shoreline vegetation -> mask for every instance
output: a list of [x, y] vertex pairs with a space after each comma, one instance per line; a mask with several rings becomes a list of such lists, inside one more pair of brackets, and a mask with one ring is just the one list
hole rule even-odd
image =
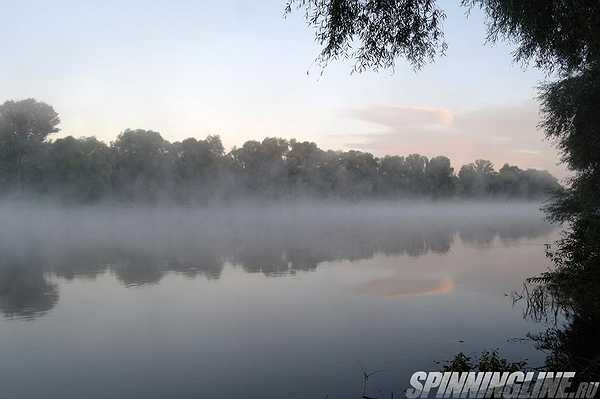
[[519, 199], [542, 199], [561, 189], [557, 179], [548, 172], [505, 164], [497, 171], [490, 161], [479, 159], [455, 171], [447, 156], [428, 157], [418, 154], [376, 157], [369, 152], [321, 150], [315, 143], [271, 137], [258, 141], [250, 140], [226, 153], [219, 136], [210, 135], [204, 139], [188, 138], [179, 142], [168, 142], [157, 131], [125, 129], [113, 142], [107, 144], [93, 137], [50, 139], [51, 134], [59, 132], [59, 116], [50, 105], [31, 99], [20, 101], [6, 101], [0, 108], [0, 196], [21, 196], [51, 198], [72, 203], [92, 203], [104, 200], [147, 202], [201, 203], [235, 200], [239, 198], [274, 199], [308, 198], [359, 199], [429, 198], [436, 199], [514, 198]]

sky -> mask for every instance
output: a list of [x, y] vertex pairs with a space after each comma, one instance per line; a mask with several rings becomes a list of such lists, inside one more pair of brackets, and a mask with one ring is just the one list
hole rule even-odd
[[455, 168], [479, 158], [489, 159], [499, 168], [506, 162], [525, 168], [546, 169], [561, 178], [568, 175], [556, 150], [537, 127], [539, 117], [535, 86], [547, 78], [542, 72], [513, 63], [511, 53], [514, 48], [505, 43], [485, 44], [485, 18], [475, 9], [468, 16], [457, 0], [439, 2], [448, 14], [444, 24], [448, 46], [446, 56], [416, 72], [400, 59], [394, 71], [352, 73], [352, 61], [339, 61], [322, 70], [313, 62], [320, 50], [300, 10], [284, 17], [285, 0], [156, 1], [87, 1], [57, 0], [52, 2], [0, 0], [4, 17], [0, 29], [0, 50], [4, 62], [0, 63], [0, 100], [34, 98], [52, 105], [62, 118], [60, 136], [94, 136], [109, 143], [126, 128], [157, 130], [169, 141], [219, 134], [227, 150], [248, 140], [274, 136], [314, 141], [322, 148], [341, 150], [355, 149], [371, 152], [378, 156], [417, 153], [429, 156], [448, 155]]

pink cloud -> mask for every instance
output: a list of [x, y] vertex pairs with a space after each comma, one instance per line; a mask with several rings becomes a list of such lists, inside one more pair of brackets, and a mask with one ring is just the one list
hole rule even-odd
[[412, 107], [371, 107], [349, 111], [348, 115], [359, 120], [379, 125], [379, 132], [348, 135], [347, 147], [370, 151], [378, 155], [405, 155], [411, 153], [418, 153], [429, 156], [446, 155], [453, 161], [455, 168], [479, 158], [490, 159], [498, 168], [507, 162], [525, 168], [544, 168], [559, 177], [566, 177], [569, 173], [564, 166], [559, 164], [559, 153], [537, 127], [539, 120], [538, 105], [532, 102], [522, 104], [513, 106], [494, 106], [458, 113], [454, 113], [444, 108]]

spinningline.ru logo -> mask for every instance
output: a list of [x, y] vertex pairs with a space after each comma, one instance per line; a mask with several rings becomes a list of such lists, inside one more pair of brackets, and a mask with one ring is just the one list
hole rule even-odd
[[420, 371], [414, 373], [410, 380], [411, 387], [406, 390], [406, 397], [410, 399], [423, 398], [534, 398], [595, 398], [600, 382], [581, 382], [574, 385], [575, 372], [441, 372], [430, 372]]

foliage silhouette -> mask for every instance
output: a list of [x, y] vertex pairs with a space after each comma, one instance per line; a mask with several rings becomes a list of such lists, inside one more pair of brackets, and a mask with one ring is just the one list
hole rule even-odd
[[417, 154], [377, 158], [370, 153], [357, 151], [323, 151], [314, 143], [271, 137], [258, 141], [250, 140], [226, 153], [218, 136], [209, 136], [203, 140], [191, 138], [170, 144], [158, 132], [140, 129], [123, 131], [110, 146], [92, 137], [82, 138], [67, 137], [54, 140], [47, 140], [49, 134], [57, 131], [58, 116], [49, 105], [30, 99], [16, 102], [10, 101], [0, 106], [0, 176], [3, 183], [0, 194], [9, 195], [14, 193], [51, 196], [67, 201], [87, 203], [107, 199], [130, 201], [156, 202], [165, 200], [196, 203], [253, 196], [264, 198], [288, 198], [301, 196], [346, 198], [351, 199], [378, 197], [425, 197], [438, 198], [491, 196], [517, 198], [538, 198], [546, 196], [560, 188], [557, 180], [546, 171], [524, 170], [507, 164], [496, 173], [490, 161], [480, 160], [462, 167], [456, 176], [449, 158], [442, 156], [430, 158]]

